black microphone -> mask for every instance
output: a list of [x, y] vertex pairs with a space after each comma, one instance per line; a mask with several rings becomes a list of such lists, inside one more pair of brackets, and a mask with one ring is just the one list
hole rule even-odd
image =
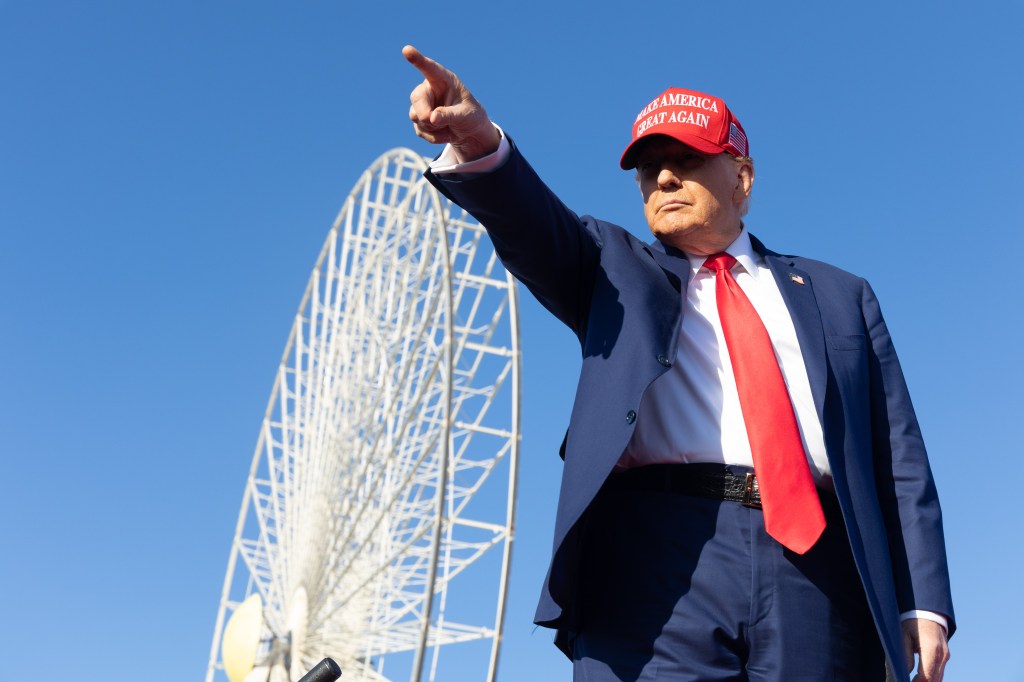
[[298, 682], [335, 682], [342, 674], [340, 667], [332, 658], [325, 658], [301, 678]]

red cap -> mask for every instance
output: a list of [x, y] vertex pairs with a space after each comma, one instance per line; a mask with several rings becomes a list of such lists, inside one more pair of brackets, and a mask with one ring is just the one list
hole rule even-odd
[[734, 156], [749, 156], [748, 142], [743, 127], [721, 99], [699, 92], [678, 88], [670, 88], [649, 103], [637, 116], [632, 128], [632, 141], [623, 153], [620, 163], [622, 170], [635, 167], [639, 140], [652, 135], [667, 135], [705, 154], [716, 154], [726, 152]]

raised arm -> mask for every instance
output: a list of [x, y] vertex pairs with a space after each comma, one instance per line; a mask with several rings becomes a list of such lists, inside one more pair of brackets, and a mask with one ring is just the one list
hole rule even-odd
[[500, 135], [489, 119], [485, 110], [456, 75], [437, 62], [425, 56], [412, 46], [407, 44], [402, 51], [404, 56], [424, 77], [424, 81], [414, 88], [410, 96], [411, 103], [409, 115], [418, 136], [433, 144], [451, 144], [459, 164], [472, 161], [492, 153], [499, 147]]
[[[426, 172], [426, 177], [442, 194], [471, 213], [487, 230], [505, 267], [531, 290], [544, 306], [582, 337], [599, 255], [599, 240], [595, 220], [582, 221], [547, 188], [509, 139], [508, 157], [486, 172]], [[411, 93], [410, 116], [417, 135], [431, 143], [452, 145], [459, 165], [490, 155], [500, 147], [501, 136], [484, 109], [455, 74], [407, 45], [402, 54], [425, 78]]]

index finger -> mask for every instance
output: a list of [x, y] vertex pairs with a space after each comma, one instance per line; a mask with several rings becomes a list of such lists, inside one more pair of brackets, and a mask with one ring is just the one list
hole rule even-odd
[[403, 55], [407, 60], [411, 64], [424, 76], [432, 88], [445, 87], [450, 84], [449, 71], [439, 63], [425, 56], [414, 47], [410, 45], [406, 45], [402, 50]]

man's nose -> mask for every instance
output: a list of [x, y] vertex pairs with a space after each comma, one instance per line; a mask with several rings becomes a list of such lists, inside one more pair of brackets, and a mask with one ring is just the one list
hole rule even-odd
[[677, 187], [680, 183], [679, 177], [677, 176], [669, 165], [665, 165], [660, 169], [657, 179], [659, 187], [663, 188], [668, 187]]

